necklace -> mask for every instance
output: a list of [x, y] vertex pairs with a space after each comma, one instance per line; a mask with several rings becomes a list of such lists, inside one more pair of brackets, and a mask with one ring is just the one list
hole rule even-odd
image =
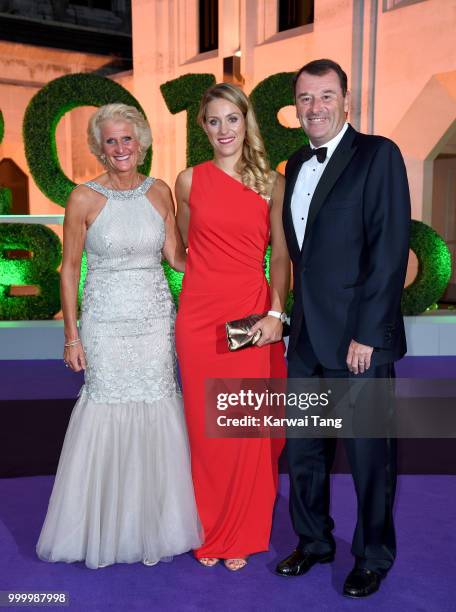
[[108, 171], [109, 183], [111, 187], [114, 191], [127, 191], [136, 189], [139, 185], [141, 181], [140, 175], [136, 172], [130, 185], [127, 189], [122, 189], [114, 185], [112, 178], [109, 172]]

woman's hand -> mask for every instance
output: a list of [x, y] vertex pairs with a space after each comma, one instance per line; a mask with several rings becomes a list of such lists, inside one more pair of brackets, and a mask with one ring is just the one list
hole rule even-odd
[[250, 335], [254, 335], [256, 331], [261, 330], [261, 335], [259, 341], [254, 345], [259, 347], [279, 341], [282, 339], [283, 325], [279, 318], [267, 315], [255, 324], [248, 333]]
[[84, 351], [81, 343], [80, 342], [72, 346], [64, 348], [64, 356], [63, 356], [65, 364], [71, 369], [76, 372], [86, 369], [86, 361]]

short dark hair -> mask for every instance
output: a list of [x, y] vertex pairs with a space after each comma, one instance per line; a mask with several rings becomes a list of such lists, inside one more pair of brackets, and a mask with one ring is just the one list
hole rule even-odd
[[346, 74], [339, 64], [329, 59], [319, 59], [310, 62], [303, 66], [293, 77], [293, 91], [295, 95], [297, 80], [303, 72], [313, 75], [320, 76], [327, 74], [331, 70], [335, 72], [339, 79], [343, 95], [345, 97], [347, 90], [347, 76]]

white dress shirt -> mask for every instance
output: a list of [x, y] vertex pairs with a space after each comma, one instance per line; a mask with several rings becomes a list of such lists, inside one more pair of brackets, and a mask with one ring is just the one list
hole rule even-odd
[[[346, 131], [348, 127], [347, 121], [336, 136], [322, 146], [327, 148], [327, 156], [323, 163], [319, 163], [315, 155], [303, 164], [298, 175], [292, 196], [291, 205], [291, 210], [293, 223], [299, 246], [302, 249], [310, 204], [316, 188], [326, 166], [329, 160]], [[317, 148], [310, 141], [310, 145], [312, 149]]]

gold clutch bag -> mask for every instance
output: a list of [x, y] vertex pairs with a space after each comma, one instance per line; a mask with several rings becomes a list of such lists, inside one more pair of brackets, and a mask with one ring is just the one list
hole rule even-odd
[[234, 351], [251, 346], [255, 345], [261, 337], [261, 329], [251, 336], [247, 335], [252, 326], [264, 317], [264, 314], [253, 314], [246, 317], [225, 323], [228, 346], [230, 351]]

